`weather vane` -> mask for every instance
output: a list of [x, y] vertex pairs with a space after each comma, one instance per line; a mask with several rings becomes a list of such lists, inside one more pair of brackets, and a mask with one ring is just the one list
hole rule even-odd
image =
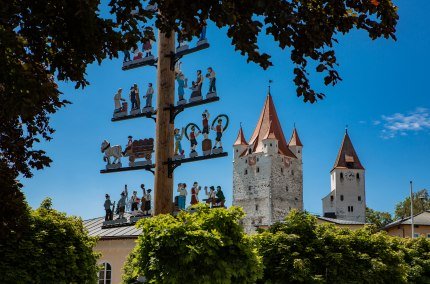
[[269, 81], [268, 90], [269, 95], [271, 90], [271, 85], [273, 82], [273, 80], [269, 79], [268, 83]]

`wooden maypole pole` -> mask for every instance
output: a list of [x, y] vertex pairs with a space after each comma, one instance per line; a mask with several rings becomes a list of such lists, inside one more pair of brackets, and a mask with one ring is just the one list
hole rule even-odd
[[175, 34], [173, 30], [169, 36], [159, 30], [158, 37], [158, 54], [157, 77], [157, 107], [156, 130], [155, 164], [154, 203], [154, 215], [163, 214], [170, 214], [173, 210], [173, 175], [169, 179], [168, 170], [168, 166], [166, 162], [169, 158], [173, 156], [174, 146], [174, 124], [170, 122], [170, 113], [169, 106], [174, 105], [175, 85], [175, 74], [172, 65], [172, 55], [175, 51]]

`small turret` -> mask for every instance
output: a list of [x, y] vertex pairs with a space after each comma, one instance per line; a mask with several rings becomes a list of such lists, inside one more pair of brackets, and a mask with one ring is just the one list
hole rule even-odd
[[288, 146], [297, 158], [301, 160], [302, 158], [302, 153], [303, 145], [299, 137], [296, 127], [294, 125], [294, 127], [290, 141], [288, 145]]
[[262, 140], [263, 146], [263, 152], [270, 155], [277, 154], [279, 150], [278, 149], [278, 140], [273, 130], [272, 122], [270, 120], [270, 125], [268, 130], [266, 134], [263, 138]]
[[244, 136], [242, 126], [240, 126], [239, 132], [236, 140], [233, 146], [234, 150], [234, 158], [240, 157], [246, 150], [248, 146], [248, 144]]

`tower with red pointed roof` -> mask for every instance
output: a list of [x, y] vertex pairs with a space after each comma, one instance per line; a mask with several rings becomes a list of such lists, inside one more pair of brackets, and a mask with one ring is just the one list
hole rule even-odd
[[366, 202], [365, 193], [365, 170], [353, 146], [347, 130], [346, 129], [343, 140], [333, 167], [331, 171], [331, 192], [322, 199], [323, 205], [323, 211], [324, 217], [360, 222], [365, 223], [365, 217]]
[[272, 97], [269, 90], [263, 109], [251, 138], [247, 141], [241, 126], [237, 138], [233, 146], [234, 150], [233, 197], [233, 204], [242, 207], [246, 213], [246, 217], [242, 220], [245, 231], [249, 233], [254, 232], [257, 227], [269, 226], [278, 221], [282, 221], [291, 209], [303, 210], [303, 195], [302, 144], [295, 127], [290, 142], [286, 141], [276, 110]]

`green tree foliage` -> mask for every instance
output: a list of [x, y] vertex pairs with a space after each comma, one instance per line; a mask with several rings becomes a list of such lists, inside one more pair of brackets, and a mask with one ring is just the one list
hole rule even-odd
[[374, 224], [377, 228], [381, 228], [390, 223], [394, 221], [393, 220], [391, 214], [387, 212], [383, 212], [374, 210], [370, 208], [366, 207], [366, 223]]
[[[430, 210], [430, 203], [428, 191], [425, 189], [420, 190], [420, 191], [413, 193], [413, 208], [414, 214], [418, 214], [426, 210]], [[395, 218], [398, 219], [404, 218], [406, 217], [410, 217], [411, 212], [410, 210], [410, 206], [411, 202], [410, 201], [410, 197], [407, 197], [402, 201], [396, 204], [395, 213]]]
[[396, 237], [389, 236], [384, 232], [375, 232], [371, 226], [355, 231], [338, 228], [331, 224], [317, 225], [316, 218], [306, 213], [294, 211], [285, 220], [285, 222], [274, 225], [267, 231], [254, 236], [254, 240], [263, 259], [264, 269], [264, 278], [259, 282], [264, 283], [406, 283], [427, 283], [430, 271], [429, 241], [423, 238], [418, 240], [406, 240]]
[[130, 255], [125, 265], [123, 279], [124, 283], [133, 283], [139, 276], [143, 276], [151, 283], [255, 283], [262, 273], [261, 259], [257, 255], [256, 249], [252, 246], [248, 236], [244, 232], [238, 221], [245, 215], [238, 206], [227, 209], [210, 209], [204, 205], [199, 205], [194, 213], [181, 212], [177, 217], [169, 215], [161, 215], [151, 218], [143, 219], [136, 225], [142, 229], [142, 234], [138, 239], [136, 247]]
[[[97, 256], [92, 250], [96, 240], [88, 236], [81, 220], [75, 217], [70, 217], [51, 208], [51, 200], [46, 198], [38, 209], [32, 210], [26, 206], [22, 209], [27, 220], [20, 223], [26, 225], [18, 230], [11, 228], [1, 237], [0, 248], [0, 283], [96, 283], [98, 268], [96, 264]], [[15, 216], [21, 219], [22, 216]]]

